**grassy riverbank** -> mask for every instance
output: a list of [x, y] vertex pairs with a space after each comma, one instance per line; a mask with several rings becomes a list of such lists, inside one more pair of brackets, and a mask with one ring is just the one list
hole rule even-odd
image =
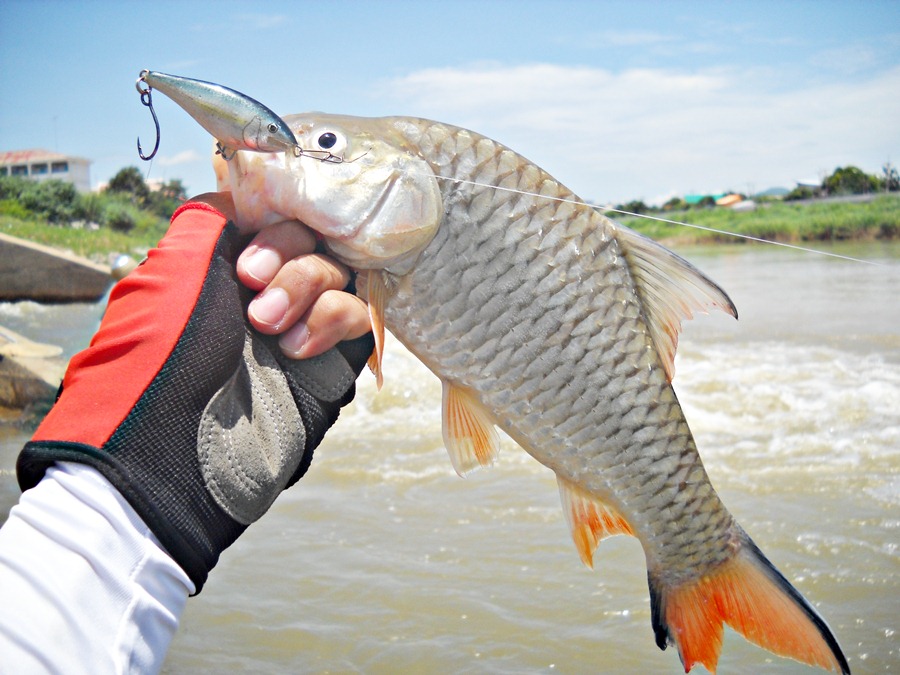
[[83, 257], [106, 264], [110, 255], [125, 253], [140, 258], [161, 239], [166, 230], [167, 224], [165, 220], [161, 220], [157, 223], [128, 233], [117, 231], [107, 227], [93, 228], [78, 228], [70, 226], [53, 225], [45, 222], [0, 215], [0, 233], [6, 234], [49, 246], [69, 251]]
[[[770, 202], [758, 205], [754, 211], [740, 212], [724, 208], [699, 209], [650, 215], [704, 227], [758, 238], [785, 242], [851, 240], [892, 239], [900, 237], [900, 195], [891, 194], [877, 197], [867, 202], [814, 201], [796, 202]], [[656, 240], [683, 243], [740, 243], [745, 240], [731, 236], [647, 219], [627, 216], [621, 217], [611, 212], [609, 216]]]
[[[724, 208], [702, 209], [654, 214], [668, 219], [764, 239], [788, 242], [807, 241], [892, 239], [900, 237], [900, 195], [878, 196], [868, 202], [773, 202], [759, 205], [753, 212], [737, 212]], [[138, 227], [127, 233], [104, 227], [93, 229], [54, 225], [32, 219], [21, 219], [8, 215], [0, 215], [0, 232], [71, 251], [85, 257], [104, 262], [112, 252], [141, 255], [164, 235], [166, 224], [164, 220]], [[683, 243], [740, 243], [744, 240], [731, 236], [637, 217], [620, 217], [611, 212], [610, 216], [658, 241]]]

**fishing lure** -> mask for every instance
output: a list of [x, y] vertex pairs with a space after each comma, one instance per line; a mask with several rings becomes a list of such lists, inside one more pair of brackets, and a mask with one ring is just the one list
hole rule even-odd
[[156, 89], [164, 93], [187, 112], [217, 140], [217, 149], [226, 161], [231, 159], [237, 150], [248, 150], [260, 152], [293, 152], [297, 155], [302, 154], [293, 133], [281, 117], [260, 102], [236, 90], [214, 83], [152, 71], [146, 69], [141, 71], [136, 82], [136, 88], [140, 95], [142, 104], [150, 108], [156, 129], [156, 140], [154, 148], [148, 155], [144, 155], [139, 138], [137, 142], [139, 156], [145, 161], [153, 158], [158, 150], [160, 139], [160, 127], [152, 102], [151, 90]]

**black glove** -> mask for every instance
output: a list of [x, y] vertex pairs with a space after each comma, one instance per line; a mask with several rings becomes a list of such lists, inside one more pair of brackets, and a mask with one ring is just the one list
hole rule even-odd
[[298, 361], [283, 356], [274, 338], [260, 335], [246, 321], [246, 307], [252, 293], [237, 281], [234, 265], [243, 243], [236, 229], [211, 207], [193, 203], [176, 212], [169, 232], [144, 263], [114, 288], [102, 323], [89, 348], [71, 359], [59, 398], [17, 460], [18, 481], [23, 491], [37, 484], [48, 467], [58, 461], [80, 462], [96, 468], [120, 491], [196, 585], [198, 593], [222, 551], [267, 510], [281, 491], [293, 484], [307, 471], [314, 449], [355, 393], [355, 380], [373, 349], [372, 334], [342, 343], [321, 356]]

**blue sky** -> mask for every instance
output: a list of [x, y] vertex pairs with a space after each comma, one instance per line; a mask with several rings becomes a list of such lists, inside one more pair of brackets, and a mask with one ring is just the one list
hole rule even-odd
[[154, 132], [148, 111], [140, 103], [133, 83], [142, 68], [214, 81], [247, 93], [282, 114], [315, 110], [369, 116], [396, 114], [426, 117], [470, 128], [500, 140], [543, 167], [585, 199], [616, 203], [635, 198], [657, 202], [676, 194], [726, 190], [757, 191], [827, 174], [838, 166], [853, 164], [875, 174], [887, 160], [900, 165], [900, 2], [531, 2], [527, 1], [355, 2], [126, 2], [0, 0], [0, 150], [43, 148], [92, 159], [92, 183], [104, 182], [123, 166], [136, 165], [151, 179], [181, 178], [192, 194], [214, 189], [209, 159], [212, 140], [194, 121], [161, 94], [154, 98], [162, 129], [161, 150], [151, 166], [137, 159], [135, 137], [151, 146]]

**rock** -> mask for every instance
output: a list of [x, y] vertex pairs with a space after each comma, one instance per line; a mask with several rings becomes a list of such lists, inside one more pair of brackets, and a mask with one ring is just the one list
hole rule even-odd
[[57, 346], [33, 342], [7, 328], [0, 326], [0, 408], [15, 409], [23, 409], [31, 406], [52, 403], [56, 395], [66, 367], [66, 361], [61, 357], [62, 349]]

